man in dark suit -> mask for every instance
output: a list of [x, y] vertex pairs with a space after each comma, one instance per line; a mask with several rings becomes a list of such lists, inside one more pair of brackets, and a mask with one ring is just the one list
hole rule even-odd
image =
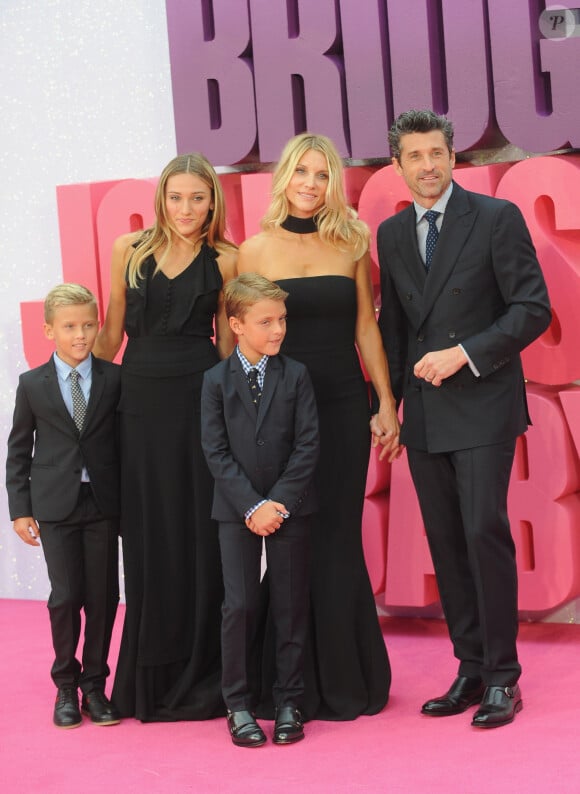
[[[78, 699], [78, 686], [82, 691], [82, 709], [96, 725], [111, 725], [120, 722], [118, 712], [103, 693], [109, 671], [107, 660], [119, 595], [118, 577], [119, 462], [117, 449], [116, 412], [120, 390], [120, 367], [92, 357], [91, 352], [98, 330], [98, 311], [93, 293], [78, 284], [63, 284], [51, 290], [45, 301], [45, 335], [55, 343], [55, 353], [47, 363], [20, 376], [16, 397], [13, 425], [8, 439], [7, 486], [10, 514], [16, 532], [26, 544], [37, 546], [40, 535], [51, 587], [48, 604], [55, 658], [51, 674], [58, 691], [52, 720], [60, 728], [76, 728], [82, 721]], [[82, 664], [75, 658], [80, 634], [82, 608], [86, 617]]]
[[278, 353], [286, 331], [285, 291], [260, 275], [247, 273], [229, 282], [224, 289], [225, 309], [239, 344], [230, 357], [205, 373], [202, 391], [202, 446], [215, 483], [212, 517], [218, 521], [225, 590], [222, 630], [222, 690], [233, 744], [254, 748], [267, 741], [253, 714], [259, 693], [256, 689], [257, 672], [251, 662], [260, 608], [260, 566], [263, 537], [265, 541], [269, 577], [270, 607], [276, 634], [276, 678], [273, 694], [276, 709], [274, 742], [281, 745], [296, 742], [304, 737], [300, 707], [304, 688], [303, 661], [308, 622], [309, 542], [310, 516], [317, 506], [311, 484], [318, 456], [318, 420], [315, 399], [308, 372], [302, 364]]
[[478, 703], [472, 726], [495, 727], [511, 722], [522, 707], [516, 641], [518, 624], [515, 552], [507, 515], [507, 493], [517, 436], [525, 431], [529, 422], [520, 352], [549, 326], [551, 315], [546, 287], [526, 225], [518, 208], [509, 202], [466, 191], [451, 180], [455, 159], [452, 123], [430, 111], [408, 111], [397, 118], [388, 134], [394, 168], [410, 189], [414, 204], [379, 225], [378, 248], [381, 273], [382, 307], [379, 322], [390, 366], [393, 391], [397, 401], [403, 400], [401, 443], [405, 445], [430, 547], [443, 609], [459, 665], [458, 676], [446, 694], [423, 704], [422, 713], [434, 716], [457, 714]]

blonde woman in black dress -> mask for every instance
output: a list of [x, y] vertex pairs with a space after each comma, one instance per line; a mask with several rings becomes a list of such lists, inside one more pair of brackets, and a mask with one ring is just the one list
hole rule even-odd
[[244, 242], [239, 251], [238, 270], [259, 272], [289, 292], [287, 333], [282, 352], [307, 364], [314, 386], [319, 410], [321, 454], [316, 481], [321, 509], [313, 524], [312, 616], [311, 655], [304, 709], [306, 718], [346, 720], [380, 711], [387, 702], [392, 677], [363, 555], [361, 523], [371, 438], [369, 396], [357, 353], [357, 347], [381, 403], [378, 413], [373, 419], [374, 443], [381, 434], [385, 453], [391, 458], [398, 454], [399, 425], [389, 380], [388, 367], [376, 321], [371, 286], [368, 229], [345, 202], [342, 163], [332, 142], [327, 137], [305, 133], [292, 139], [285, 148], [273, 176], [272, 202], [262, 222], [262, 232]]
[[220, 610], [223, 596], [217, 530], [210, 518], [213, 485], [200, 445], [200, 396], [204, 371], [231, 352], [233, 341], [222, 305], [222, 286], [235, 275], [236, 248], [224, 238], [225, 212], [222, 189], [213, 168], [201, 154], [181, 155], [170, 162], [160, 177], [155, 196], [156, 221], [150, 229], [121, 236], [113, 246], [111, 293], [106, 319], [95, 349], [102, 358], [113, 359], [127, 334], [128, 340], [122, 363], [122, 393], [120, 407], [122, 470], [122, 530], [126, 601], [126, 614], [112, 698], [123, 716], [134, 716], [143, 721], [203, 719], [225, 713], [220, 694]]

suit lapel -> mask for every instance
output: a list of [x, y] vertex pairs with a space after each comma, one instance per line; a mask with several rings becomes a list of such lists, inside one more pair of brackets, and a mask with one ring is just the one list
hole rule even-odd
[[281, 375], [281, 366], [280, 361], [277, 356], [269, 358], [266, 371], [258, 413], [257, 426], [258, 431], [267, 413]]
[[73, 434], [79, 434], [73, 419], [66, 406], [61, 392], [56, 369], [52, 356], [43, 373], [43, 383], [48, 399], [60, 417], [67, 425]]
[[256, 409], [251, 396], [247, 377], [244, 371], [235, 349], [229, 359], [230, 370], [236, 391], [250, 418], [254, 421], [256, 420]]
[[425, 282], [421, 315], [421, 323], [425, 319], [448, 280], [466, 240], [470, 235], [477, 213], [470, 205], [466, 191], [454, 183], [454, 187], [445, 211], [443, 223], [432, 260], [430, 270]]
[[400, 223], [398, 231], [398, 246], [401, 253], [401, 258], [408, 270], [419, 292], [422, 293], [424, 289], [426, 280], [426, 273], [425, 266], [421, 258], [418, 248], [416, 226], [416, 212], [412, 203], [409, 207], [402, 211], [398, 217]]
[[92, 359], [91, 378], [91, 388], [82, 432], [81, 434], [85, 432], [97, 410], [106, 384], [106, 377], [97, 359], [93, 355]]

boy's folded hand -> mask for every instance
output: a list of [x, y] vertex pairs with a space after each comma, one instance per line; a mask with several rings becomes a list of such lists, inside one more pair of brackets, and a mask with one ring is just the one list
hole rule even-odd
[[284, 520], [284, 515], [288, 514], [286, 507], [281, 503], [273, 501], [267, 501], [256, 510], [246, 521], [246, 526], [254, 533], [261, 536], [266, 536], [273, 533], [279, 529]]

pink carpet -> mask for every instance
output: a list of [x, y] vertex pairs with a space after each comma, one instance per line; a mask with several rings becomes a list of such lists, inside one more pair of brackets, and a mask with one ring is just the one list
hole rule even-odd
[[[471, 711], [457, 717], [434, 719], [419, 715], [422, 701], [444, 691], [456, 672], [443, 622], [420, 619], [383, 618], [383, 628], [393, 667], [392, 699], [382, 714], [348, 723], [308, 722], [305, 742], [281, 748], [270, 744], [250, 751], [230, 744], [223, 719], [197, 723], [147, 724], [125, 719], [120, 726], [96, 727], [86, 720], [80, 728], [62, 732], [51, 724], [54, 691], [49, 676], [51, 654], [46, 606], [40, 602], [0, 600], [0, 674], [4, 686], [0, 714], [0, 787], [3, 792], [55, 794], [194, 792], [213, 794], [279, 792], [354, 794], [379, 792], [417, 794], [503, 794], [578, 794], [580, 790], [580, 625], [524, 624], [520, 636], [524, 709], [512, 725], [487, 732], [469, 727]], [[120, 609], [111, 661], [116, 659], [122, 613]], [[268, 734], [272, 723], [263, 723]]]

